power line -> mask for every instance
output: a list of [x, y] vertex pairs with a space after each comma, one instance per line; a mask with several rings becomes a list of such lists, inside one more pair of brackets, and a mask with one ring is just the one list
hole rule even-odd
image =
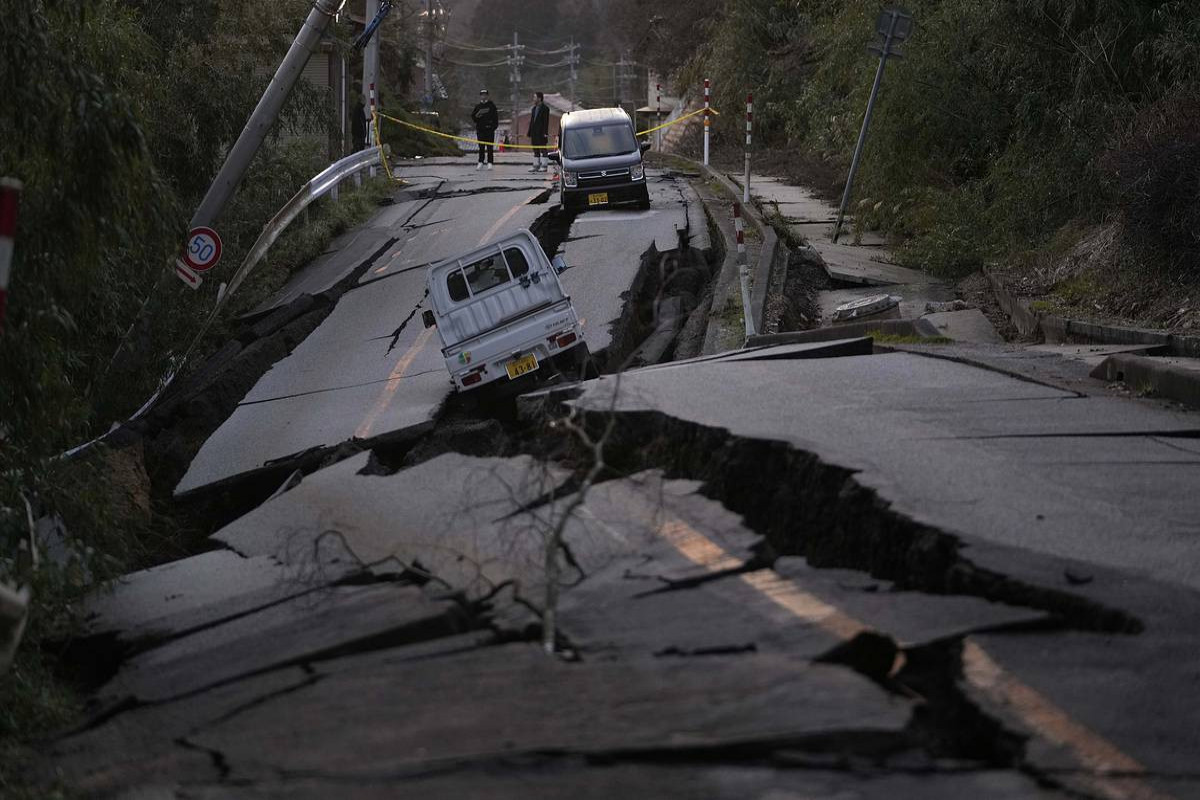
[[448, 39], [442, 39], [443, 43], [452, 48], [476, 52], [500, 52], [509, 50], [510, 46], [505, 46], [491, 47], [473, 44], [463, 43]]
[[504, 59], [492, 62], [482, 63], [465, 62], [452, 59], [443, 55], [440, 59], [442, 62], [458, 66], [476, 68], [489, 68], [508, 65], [508, 60]]

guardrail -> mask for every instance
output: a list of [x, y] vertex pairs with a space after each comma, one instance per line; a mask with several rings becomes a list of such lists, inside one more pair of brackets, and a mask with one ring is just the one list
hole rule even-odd
[[374, 146], [360, 151], [335, 162], [312, 179], [294, 195], [268, 223], [219, 297], [213, 313], [215, 315], [262, 259], [276, 240], [296, 218], [313, 202], [327, 193], [336, 201], [341, 182], [352, 177], [358, 177], [361, 172], [379, 162], [382, 157], [381, 146]]
[[[149, 410], [167, 391], [190, 357], [194, 350], [235, 290], [253, 270], [292, 221], [317, 199], [329, 193], [336, 202], [339, 185], [383, 160], [384, 152], [381, 146], [375, 146], [352, 154], [332, 164], [309, 181], [265, 224], [262, 232], [227, 285], [221, 291], [213, 308], [199, 328], [181, 357], [173, 361], [169, 371], [162, 377], [158, 390], [135, 412], [130, 416], [129, 421], [136, 420]], [[69, 458], [106, 439], [111, 432], [65, 451], [59, 458]]]

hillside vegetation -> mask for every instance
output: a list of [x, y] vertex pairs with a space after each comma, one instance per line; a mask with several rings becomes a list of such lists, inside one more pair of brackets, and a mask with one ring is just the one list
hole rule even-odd
[[[901, 60], [889, 62], [854, 196], [859, 222], [894, 233], [902, 262], [952, 278], [996, 263], [1064, 307], [1174, 327], [1200, 324], [1195, 312], [1200, 277], [1200, 4], [1188, 0], [909, 0], [917, 26]], [[881, 4], [875, 0], [726, 0], [706, 10], [683, 9], [653, 18], [632, 1], [619, 0], [620, 13], [655, 29], [639, 56], [691, 86], [712, 77], [718, 107], [729, 111], [716, 122], [719, 139], [733, 149], [740, 148], [741, 106], [748, 90], [756, 95], [756, 142], [775, 153], [772, 162], [830, 195], [840, 194], [878, 60], [866, 51]]]
[[[33, 584], [35, 603], [25, 643], [12, 670], [0, 679], [0, 796], [15, 796], [9, 769], [20, 763], [8, 748], [65, 718], [71, 703], [50, 675], [44, 645], [69, 634], [75, 599], [97, 581], [179, 552], [184, 538], [169, 510], [147, 495], [139, 447], [119, 455], [101, 450], [82, 459], [60, 459], [62, 451], [105, 432], [148, 399], [212, 307], [217, 292], [270, 217], [312, 176], [329, 164], [328, 142], [339, 132], [328, 93], [301, 82], [218, 226], [227, 245], [222, 265], [197, 293], [186, 288], [165, 271], [182, 244], [186, 224], [308, 12], [311, 0], [248, 3], [232, 0], [0, 0], [0, 174], [23, 182], [6, 327], [0, 335], [0, 581]], [[361, 192], [346, 191], [340, 204], [322, 201], [275, 246], [265, 267], [238, 297], [242, 304], [271, 290], [325, 247], [330, 238], [373, 211], [382, 189], [370, 184]], [[32, 570], [26, 500], [35, 514], [64, 517], [70, 535], [59, 556]], [[411, 49], [403, 15], [394, 15], [383, 50], [385, 87], [400, 97], [411, 75]], [[331, 32], [334, 47], [346, 53], [354, 32], [345, 21]], [[115, 361], [116, 348], [139, 315], [146, 322]], [[402, 142], [407, 155], [430, 143], [406, 133]], [[205, 347], [219, 346], [227, 332], [219, 324]]]

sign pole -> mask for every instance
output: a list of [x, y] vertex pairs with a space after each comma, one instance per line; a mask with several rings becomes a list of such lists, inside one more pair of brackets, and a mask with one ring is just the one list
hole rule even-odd
[[755, 335], [756, 330], [753, 316], [751, 298], [750, 275], [744, 240], [744, 226], [740, 204], [735, 202], [733, 206], [735, 230], [737, 247], [737, 260], [739, 273], [745, 329], [745, 335], [749, 337]]
[[[880, 59], [866, 110], [847, 179], [832, 239], [833, 243], [837, 243], [851, 196], [854, 179], [859, 165], [874, 107], [878, 94], [888, 57], [897, 54], [892, 50], [893, 44], [906, 38], [911, 25], [912, 16], [897, 8], [891, 8], [884, 11], [879, 22], [886, 24], [886, 30], [882, 30], [884, 25], [877, 23], [877, 31], [885, 36], [883, 46], [879, 49]], [[898, 30], [898, 23], [904, 21], [904, 30]]]
[[710, 103], [711, 83], [710, 79], [704, 79], [704, 105], [705, 111], [704, 116], [703, 147], [703, 164], [708, 167], [710, 159], [710, 128], [711, 124], [710, 115]]
[[745, 152], [745, 165], [743, 189], [743, 203], [750, 204], [751, 157], [752, 125], [752, 113], [753, 103], [752, 94], [748, 94], [746, 104], [746, 129]]

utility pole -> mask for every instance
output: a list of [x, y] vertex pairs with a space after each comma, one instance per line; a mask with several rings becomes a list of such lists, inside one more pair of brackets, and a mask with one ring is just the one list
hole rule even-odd
[[517, 134], [521, 76], [520, 67], [525, 60], [521, 53], [524, 48], [519, 43], [518, 33], [514, 31], [510, 54], [507, 60], [510, 67], [511, 101], [512, 101], [511, 126], [509, 133], [513, 143], [517, 142], [519, 138]]
[[426, 27], [425, 50], [425, 72], [423, 105], [426, 111], [431, 111], [433, 106], [433, 62], [435, 35], [435, 8], [436, 0], [423, 0], [425, 7], [425, 23]]
[[577, 69], [580, 59], [577, 53], [579, 46], [575, 44], [573, 35], [569, 45], [570, 50], [568, 56], [568, 61], [570, 69], [569, 82], [569, 88], [571, 103], [571, 110], [574, 111], [577, 103], [577, 82], [578, 76]]
[[662, 87], [661, 83], [656, 83], [656, 127], [659, 129], [656, 131], [657, 149], [660, 153], [662, 150], [662, 116], [661, 95]]
[[880, 14], [876, 22], [876, 32], [883, 40], [881, 45], [872, 45], [868, 50], [879, 55], [880, 59], [847, 179], [832, 239], [833, 243], [837, 243], [851, 196], [853, 183], [860, 161], [873, 111], [888, 58], [893, 57], [899, 58], [903, 56], [893, 48], [907, 39], [912, 32], [913, 18], [911, 14], [897, 7], [889, 7]]
[[229, 151], [226, 160], [194, 214], [189, 227], [211, 226], [219, 216], [234, 193], [300, 76], [311, 54], [316, 48], [338, 9], [339, 3], [335, 0], [316, 0], [303, 25], [239, 137]]
[[[379, 42], [382, 35], [377, 31], [367, 43], [363, 51], [363, 73], [362, 86], [364, 106], [369, 116], [367, 127], [367, 146], [373, 146], [377, 144], [373, 121], [376, 110], [379, 67]], [[370, 21], [377, 15], [380, 7], [380, 0], [365, 0], [365, 12], [364, 19]], [[371, 177], [376, 176], [376, 167], [373, 163], [368, 171]]]

